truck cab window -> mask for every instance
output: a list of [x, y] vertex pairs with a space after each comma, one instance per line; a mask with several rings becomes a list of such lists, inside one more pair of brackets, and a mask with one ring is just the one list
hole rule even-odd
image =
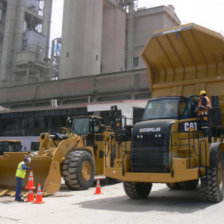
[[[143, 119], [142, 120], [162, 119], [178, 119], [179, 117], [179, 106], [180, 98], [169, 98], [165, 99], [161, 99], [149, 101], [147, 106], [143, 115]], [[184, 106], [181, 107], [185, 107], [185, 104]]]
[[180, 103], [179, 117], [182, 117], [184, 113], [186, 106], [186, 100], [184, 99], [182, 99]]
[[198, 104], [200, 97], [195, 95], [190, 96], [187, 100], [186, 107], [185, 107], [183, 115], [180, 117], [185, 118], [196, 118], [197, 116], [197, 112], [196, 110], [198, 106]]

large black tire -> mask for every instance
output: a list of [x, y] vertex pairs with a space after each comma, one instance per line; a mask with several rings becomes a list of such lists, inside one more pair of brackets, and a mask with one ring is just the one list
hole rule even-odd
[[177, 184], [179, 183], [167, 183], [166, 186], [171, 190], [179, 190], [180, 188], [181, 187]]
[[75, 150], [68, 153], [64, 162], [63, 161], [62, 170], [62, 175], [65, 181], [65, 183], [70, 189], [75, 190], [82, 190], [87, 189], [92, 186], [94, 178], [95, 168], [93, 159], [90, 153], [86, 151], [76, 150]]
[[62, 176], [64, 179], [66, 183], [66, 180], [69, 174], [68, 171], [70, 160], [73, 155], [72, 153], [68, 153], [66, 156], [65, 160], [63, 162], [61, 169]]
[[152, 183], [136, 183], [128, 182], [124, 182], [123, 184], [124, 190], [127, 196], [131, 198], [132, 199], [140, 199], [147, 198], [150, 192], [152, 187]]
[[190, 181], [186, 181], [177, 183], [180, 189], [183, 190], [193, 190], [197, 188], [199, 180], [194, 180]]
[[210, 166], [206, 168], [206, 177], [202, 178], [201, 181], [201, 185], [200, 189], [201, 195], [204, 201], [211, 202], [219, 202], [223, 200], [224, 190], [224, 178], [223, 173], [224, 175], [223, 168], [223, 154], [219, 149], [218, 151], [213, 153], [210, 157]]

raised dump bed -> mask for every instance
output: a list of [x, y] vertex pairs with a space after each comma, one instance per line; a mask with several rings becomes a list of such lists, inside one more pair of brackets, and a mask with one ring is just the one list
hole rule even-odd
[[192, 23], [176, 27], [169, 28], [164, 30], [159, 30], [155, 32], [143, 50], [142, 56], [148, 68], [149, 82], [149, 86], [152, 91], [152, 97], [169, 96], [178, 95], [188, 97], [192, 94], [199, 94], [200, 90], [205, 89], [209, 96], [219, 96], [222, 109], [223, 111], [224, 107], [224, 39], [222, 35], [213, 31]]

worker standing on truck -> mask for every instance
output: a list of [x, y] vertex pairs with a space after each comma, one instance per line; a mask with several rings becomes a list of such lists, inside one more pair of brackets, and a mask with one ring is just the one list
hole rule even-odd
[[208, 127], [208, 109], [212, 108], [211, 107], [210, 99], [207, 96], [207, 92], [205, 90], [201, 90], [200, 93], [200, 99], [198, 103], [198, 117], [200, 117], [199, 125], [201, 129], [205, 135], [206, 136], [208, 136], [209, 132]]
[[22, 198], [22, 194], [21, 194], [23, 179], [25, 178], [26, 174], [26, 170], [31, 170], [31, 168], [27, 166], [30, 164], [31, 160], [32, 159], [28, 156], [26, 156], [26, 157], [23, 162], [22, 160], [18, 165], [16, 173], [16, 180], [17, 184], [16, 187], [16, 191], [15, 200], [21, 202], [25, 201]]
[[206, 109], [204, 110], [209, 109], [211, 108], [211, 106], [210, 100], [207, 96], [207, 92], [205, 90], [201, 90], [200, 93], [200, 99], [198, 105], [198, 109], [201, 110]]

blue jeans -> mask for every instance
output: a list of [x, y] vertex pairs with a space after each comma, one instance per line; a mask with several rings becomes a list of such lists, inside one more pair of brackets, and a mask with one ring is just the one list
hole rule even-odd
[[22, 195], [21, 193], [23, 180], [22, 178], [16, 177], [17, 184], [16, 187], [16, 192], [15, 199], [21, 199]]

